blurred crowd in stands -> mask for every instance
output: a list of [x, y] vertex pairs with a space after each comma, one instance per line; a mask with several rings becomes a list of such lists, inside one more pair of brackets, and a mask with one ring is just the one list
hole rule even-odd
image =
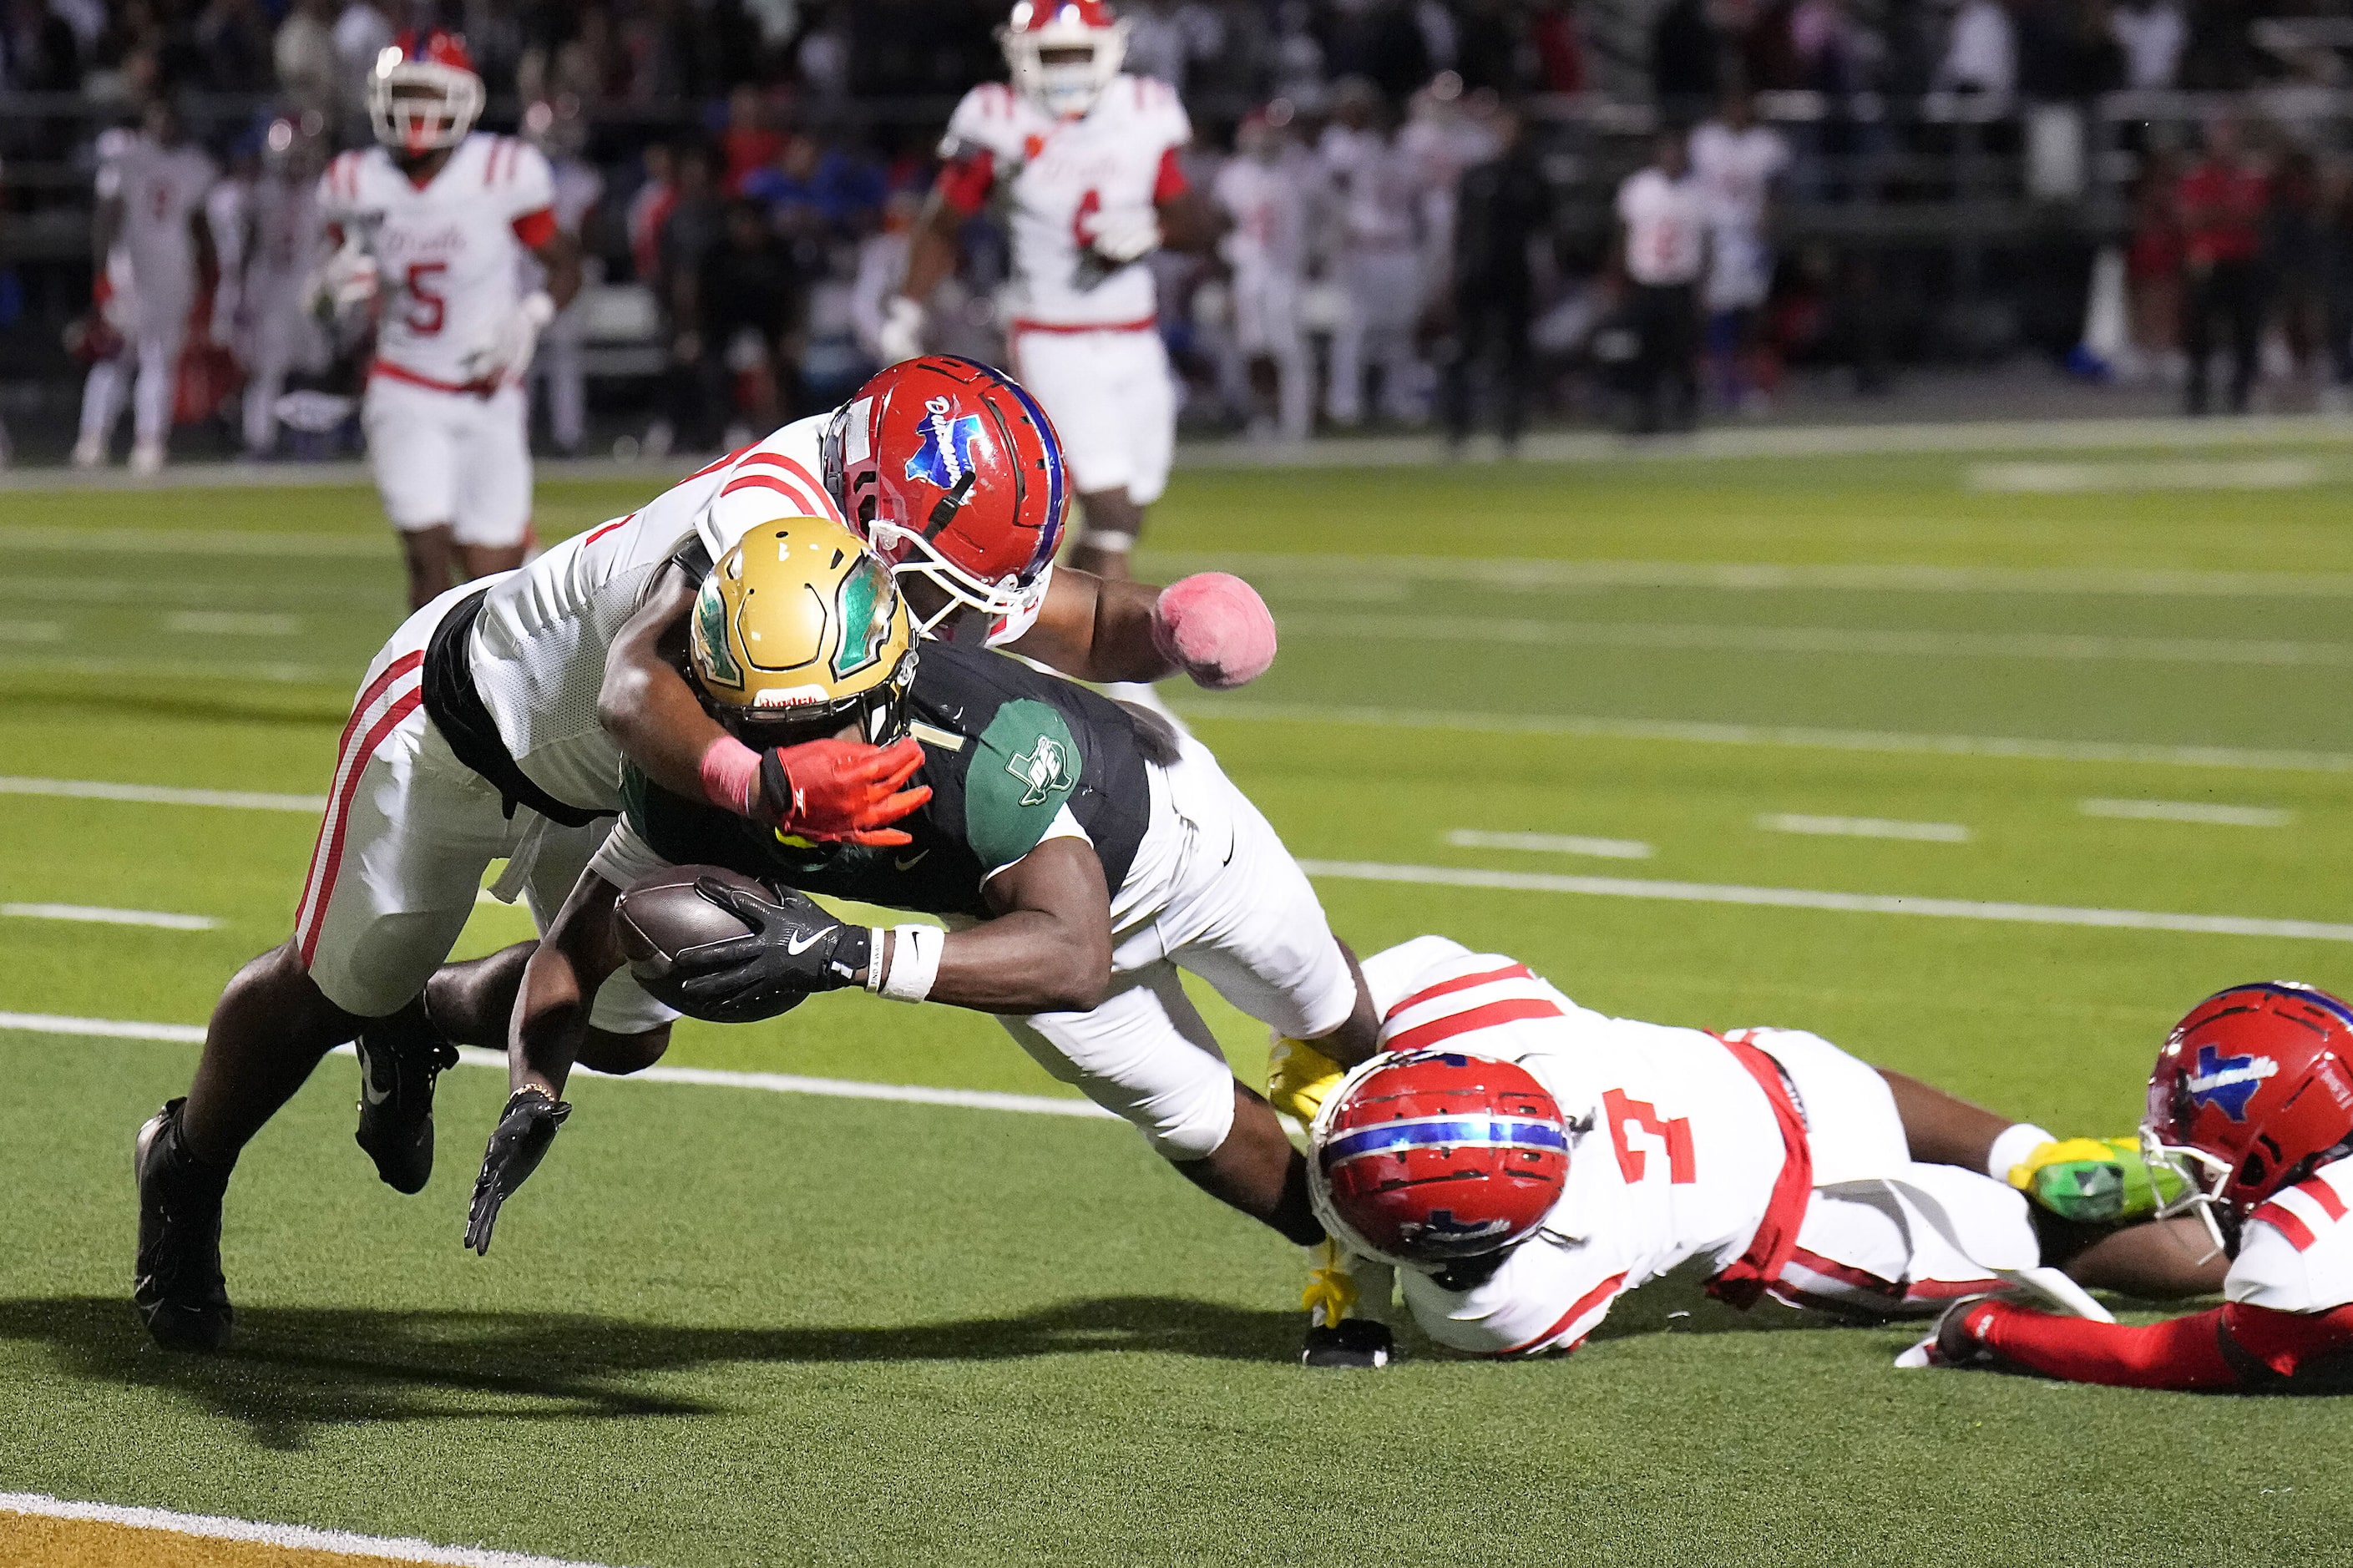
[[[2166, 377], [2199, 409], [2245, 406], [2263, 376], [2318, 399], [2353, 382], [2353, 186], [2337, 153], [2344, 120], [2248, 123], [2199, 105], [2137, 119], [2084, 106], [2116, 91], [2334, 90], [2353, 57], [2353, 18], [2256, 0], [1128, 0], [1128, 69], [1176, 84], [1197, 125], [1187, 171], [1235, 225], [1216, 258], [1154, 257], [1189, 426], [1290, 437], [1373, 422], [1469, 432], [1483, 405], [1509, 437], [1535, 408], [1653, 429], [1767, 404], [1788, 359], [1843, 362], [1864, 390], [1882, 384], [1924, 299], [1953, 296], [1942, 342], [1998, 344], [1961, 311], [1987, 266], [1966, 226], [1909, 230], [1910, 263], [1882, 241], [1789, 235], [1789, 211], [1929, 195], [1965, 216], [1973, 197], [2084, 205], [2108, 178], [2131, 195], [2107, 236], [2073, 237], [2046, 345], [2090, 376]], [[225, 172], [209, 205], [221, 269], [285, 268], [257, 226], [338, 147], [364, 142], [364, 74], [400, 28], [436, 24], [460, 28], [490, 89], [489, 127], [522, 130], [557, 163], [560, 218], [582, 236], [591, 288], [542, 352], [547, 439], [566, 451], [588, 439], [587, 380], [611, 381], [626, 444], [705, 449], [837, 399], [873, 367], [881, 306], [896, 285], [949, 106], [971, 84], [1001, 76], [998, 0], [0, 0], [0, 349], [81, 310], [93, 270], [82, 211], [103, 156], [98, 131], [168, 95]], [[1005, 269], [1004, 237], [985, 216], [968, 224], [938, 346], [987, 357], [1001, 353], [988, 301]], [[259, 287], [227, 279], [213, 331], [255, 379]], [[304, 353], [273, 351], [262, 404], [333, 376]], [[280, 443], [277, 421], [248, 395], [239, 434], [257, 451]]]

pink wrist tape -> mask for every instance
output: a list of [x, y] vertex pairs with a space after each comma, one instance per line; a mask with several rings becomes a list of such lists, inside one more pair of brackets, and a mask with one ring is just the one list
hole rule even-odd
[[741, 816], [754, 816], [758, 794], [760, 754], [731, 736], [723, 735], [712, 742], [700, 760], [699, 775], [709, 801], [719, 807]]

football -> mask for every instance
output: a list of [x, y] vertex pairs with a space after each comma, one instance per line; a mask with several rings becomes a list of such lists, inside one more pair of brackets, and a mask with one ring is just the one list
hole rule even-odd
[[[753, 879], [712, 865], [670, 868], [639, 879], [618, 896], [614, 910], [619, 941], [633, 976], [657, 999], [693, 1016], [698, 1013], [677, 991], [672, 976], [678, 958], [694, 950], [751, 934], [744, 922], [696, 891], [696, 882], [706, 879], [774, 901], [776, 894]], [[798, 997], [778, 1012], [797, 1005]]]

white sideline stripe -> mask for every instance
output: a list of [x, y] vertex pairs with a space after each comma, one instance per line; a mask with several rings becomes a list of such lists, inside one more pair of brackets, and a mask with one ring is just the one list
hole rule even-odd
[[156, 1041], [179, 1044], [203, 1044], [206, 1029], [198, 1026], [86, 1018], [54, 1015], [0, 1012], [0, 1030], [54, 1035]]
[[123, 802], [294, 812], [315, 816], [326, 806], [325, 796], [256, 792], [191, 789], [98, 781], [0, 775], [0, 793], [119, 801]]
[[1651, 858], [1654, 848], [1647, 842], [1580, 836], [1487, 831], [1475, 829], [1455, 829], [1445, 835], [1445, 842], [1454, 847], [1547, 852], [1613, 858]]
[[214, 918], [186, 914], [42, 902], [0, 902], [0, 916], [93, 923], [141, 926], [185, 931], [210, 931], [223, 923]]
[[30, 525], [0, 528], [0, 552], [131, 553], [253, 557], [376, 558], [391, 561], [397, 552], [385, 533], [274, 532], [164, 529], [102, 528], [91, 529]]
[[1802, 655], [2003, 658], [2246, 665], [2289, 667], [2353, 665], [2353, 642], [2126, 637], [2039, 633], [1921, 632], [1848, 627], [1741, 626], [1691, 623], [1590, 622], [1466, 617], [1401, 618], [1309, 613], [1288, 616], [1279, 624], [1286, 636], [1389, 642], [1407, 639], [1529, 646], [1567, 646]]
[[1143, 560], [1177, 574], [1213, 569], [1235, 573], [1288, 593], [1337, 595], [1372, 587], [1389, 594], [1409, 582], [1461, 583], [1504, 591], [1544, 591], [1565, 588], [1690, 588], [1747, 592], [1809, 590], [1981, 594], [2313, 598], [2353, 598], [2353, 574], [2082, 567], [1958, 567], [1922, 564], [1702, 563], [1406, 555], [1144, 552]]
[[2312, 921], [1852, 893], [1376, 863], [1302, 859], [1299, 864], [1311, 877], [1538, 892], [2002, 921], [2353, 942], [2353, 925]]
[[2063, 494], [2171, 489], [2257, 489], [2303, 488], [2345, 478], [2344, 464], [2292, 458], [2115, 463], [2017, 462], [1972, 465], [1965, 479], [1969, 489], [2002, 493]]
[[2155, 820], [2257, 827], [2284, 827], [2293, 823], [2293, 813], [2284, 809], [2186, 802], [2097, 798], [2081, 801], [2079, 809], [2084, 816], [2097, 817]]
[[152, 1509], [60, 1500], [45, 1494], [0, 1492], [0, 1512], [105, 1524], [203, 1538], [230, 1540], [329, 1554], [375, 1557], [410, 1563], [455, 1565], [459, 1568], [603, 1568], [597, 1564], [473, 1547], [440, 1546], [418, 1539], [378, 1537], [300, 1525], [269, 1523]]
[[[613, 1082], [677, 1084], [1102, 1120], [1118, 1120], [1113, 1113], [1087, 1100], [993, 1091], [848, 1080], [795, 1075], [657, 1065], [630, 1075], [604, 1075], [581, 1066], [575, 1073]], [[141, 1040], [177, 1044], [202, 1044], [206, 1030], [201, 1026], [111, 1020], [0, 1011], [0, 1031]], [[507, 1059], [502, 1053], [470, 1047], [459, 1048], [460, 1065], [507, 1069]], [[353, 1057], [353, 1046], [338, 1046], [332, 1054]]]
[[1995, 757], [2037, 761], [2142, 763], [2258, 770], [2332, 773], [2353, 772], [2353, 754], [2297, 751], [1847, 731], [1806, 727], [1555, 715], [1526, 715], [1197, 699], [1172, 705], [1187, 720], [1327, 723], [1493, 733]]
[[1803, 835], [1852, 837], [1955, 843], [1968, 842], [1970, 835], [1967, 826], [1957, 824], [1912, 822], [1885, 819], [1790, 814], [1761, 814], [1755, 822], [1761, 830]]

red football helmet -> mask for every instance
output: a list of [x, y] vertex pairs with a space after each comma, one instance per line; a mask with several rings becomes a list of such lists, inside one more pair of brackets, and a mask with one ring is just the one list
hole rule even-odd
[[462, 142], [483, 109], [486, 90], [460, 37], [442, 29], [403, 31], [396, 43], [381, 50], [367, 79], [367, 101], [375, 133], [379, 143], [414, 155]]
[[2353, 1006], [2315, 986], [2285, 982], [2237, 985], [2201, 1001], [2169, 1034], [2149, 1081], [2143, 1139], [2150, 1160], [2166, 1160], [2189, 1181], [2189, 1193], [2167, 1212], [2195, 1208], [2213, 1227], [2215, 1204], [2242, 1216], [2280, 1189], [2304, 1179], [2313, 1168], [2353, 1142]]
[[1122, 68], [1130, 28], [1104, 0], [1019, 0], [998, 36], [1015, 89], [1046, 113], [1060, 120], [1084, 116]]
[[1517, 1064], [1462, 1052], [1435, 1049], [1377, 1056], [1353, 1071], [1319, 1110], [1310, 1133], [1310, 1193], [1325, 1227], [1356, 1251], [1408, 1267], [1433, 1268], [1507, 1248], [1535, 1230], [1562, 1195], [1569, 1163], [1567, 1130], [1556, 1102], [1531, 1073]]
[[1062, 454], [1050, 420], [1031, 396], [1008, 376], [971, 360], [934, 354], [895, 364], [872, 376], [834, 416], [820, 446], [825, 481], [853, 526], [896, 574], [925, 576], [947, 595], [947, 603], [920, 620], [928, 632], [960, 604], [997, 617], [1014, 614], [1038, 590], [1060, 541], [1069, 494]]

